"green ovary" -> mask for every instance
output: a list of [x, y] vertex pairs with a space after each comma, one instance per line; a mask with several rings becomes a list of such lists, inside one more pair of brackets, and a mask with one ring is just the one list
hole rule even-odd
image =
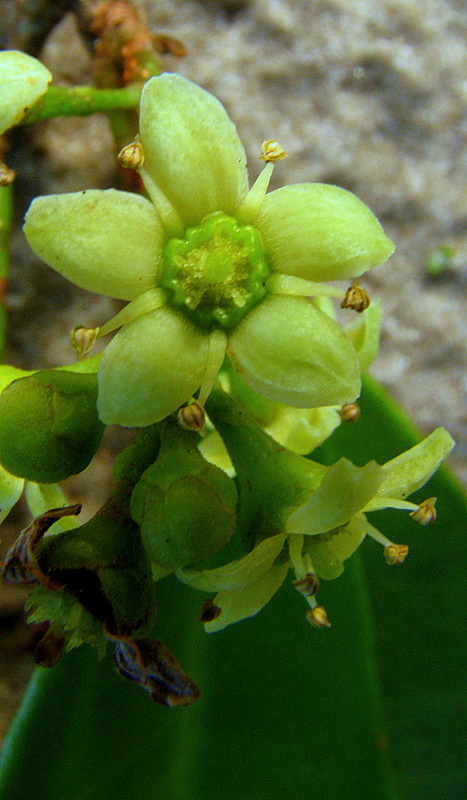
[[164, 265], [161, 284], [169, 293], [170, 302], [185, 313], [196, 324], [207, 329], [217, 328], [232, 329], [252, 307], [262, 300], [266, 293], [265, 282], [270, 273], [265, 257], [259, 232], [251, 226], [240, 226], [234, 218], [218, 212], [208, 216], [199, 226], [186, 229], [184, 238], [171, 238], [164, 248]]

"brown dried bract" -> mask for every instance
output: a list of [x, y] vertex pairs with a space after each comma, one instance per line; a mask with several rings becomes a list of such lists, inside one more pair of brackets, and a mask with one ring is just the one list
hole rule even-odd
[[151, 33], [148, 28], [143, 9], [128, 0], [103, 0], [94, 11], [93, 19], [89, 26], [90, 30], [98, 37], [95, 45], [96, 69], [99, 74], [104, 74], [111, 64], [120, 75], [124, 85], [136, 81], [146, 81], [156, 70], [151, 71], [144, 65], [147, 60], [156, 62], [154, 41]]
[[165, 34], [154, 34], [153, 39], [154, 45], [157, 51], [161, 54], [170, 54], [181, 58], [185, 56], [187, 52], [185, 45], [180, 40]]
[[37, 665], [43, 667], [52, 667], [56, 665], [61, 657], [66, 644], [66, 638], [62, 631], [55, 626], [50, 625], [43, 636], [38, 642], [34, 651], [34, 660]]
[[7, 553], [3, 567], [3, 577], [7, 582], [14, 583], [28, 584], [38, 582], [45, 587], [52, 590], [63, 588], [63, 584], [56, 583], [40, 569], [34, 552], [43, 536], [55, 521], [64, 516], [77, 515], [81, 512], [81, 505], [77, 504], [66, 507], [50, 510], [34, 519], [32, 523], [22, 531], [14, 544]]

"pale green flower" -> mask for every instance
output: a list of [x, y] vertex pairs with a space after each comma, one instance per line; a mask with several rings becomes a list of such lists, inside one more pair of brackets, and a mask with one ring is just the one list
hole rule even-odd
[[205, 625], [208, 632], [220, 630], [228, 625], [255, 614], [269, 601], [282, 584], [290, 567], [295, 573], [295, 587], [305, 595], [310, 606], [309, 619], [316, 625], [328, 624], [322, 608], [317, 605], [315, 594], [318, 584], [317, 577], [332, 579], [338, 577], [344, 569], [343, 563], [358, 547], [367, 534], [383, 545], [388, 563], [398, 563], [404, 559], [408, 548], [391, 542], [367, 521], [366, 513], [384, 508], [393, 508], [411, 511], [413, 516], [424, 524], [428, 521], [417, 516], [419, 507], [404, 498], [418, 489], [428, 480], [455, 444], [444, 428], [438, 428], [421, 443], [382, 466], [372, 462], [360, 469], [344, 458], [327, 470], [323, 468], [324, 476], [309, 500], [288, 517], [286, 531], [263, 540], [248, 554], [233, 562], [212, 570], [179, 570], [176, 575], [185, 583], [200, 590], [217, 593], [213, 604], [221, 610], [220, 615]]
[[[250, 412], [263, 429], [268, 434], [277, 442], [293, 452], [303, 456], [309, 454], [323, 443], [341, 423], [340, 406], [330, 406], [305, 409], [294, 408], [272, 400], [251, 390], [233, 370], [224, 365], [219, 377], [222, 388], [238, 400], [242, 406]], [[377, 301], [372, 301], [371, 305], [351, 323], [344, 327], [344, 331], [351, 339], [357, 352], [361, 370], [366, 370], [378, 353], [381, 317], [381, 304]], [[208, 424], [207, 435], [200, 441], [199, 448], [206, 459], [222, 469], [231, 476], [235, 475], [235, 470], [219, 433]], [[320, 305], [325, 312], [335, 320], [334, 308], [322, 302], [330, 298], [320, 298]]]
[[29, 109], [47, 90], [48, 84], [52, 80], [52, 76], [48, 69], [36, 59], [22, 52], [13, 50], [0, 51], [0, 134], [20, 122], [22, 118]]
[[163, 75], [149, 80], [143, 91], [140, 116], [140, 142], [134, 144], [135, 160], [151, 200], [121, 191], [93, 191], [35, 199], [28, 213], [24, 232], [37, 254], [63, 275], [88, 290], [132, 301], [100, 330], [100, 336], [122, 327], [105, 351], [99, 370], [99, 413], [103, 422], [142, 426], [161, 420], [199, 391], [198, 402], [204, 405], [227, 352], [246, 384], [276, 402], [303, 409], [352, 402], [360, 392], [360, 364], [353, 345], [337, 324], [308, 299], [316, 295], [342, 296], [340, 290], [322, 285], [321, 281], [352, 278], [385, 261], [394, 250], [371, 211], [349, 191], [323, 184], [297, 184], [266, 193], [273, 166], [269, 162], [249, 192], [245, 153], [234, 126], [217, 99], [179, 75]]

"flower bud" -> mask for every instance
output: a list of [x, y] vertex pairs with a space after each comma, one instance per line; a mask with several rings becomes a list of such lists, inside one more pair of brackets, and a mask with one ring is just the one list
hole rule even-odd
[[97, 395], [97, 380], [94, 374], [80, 374], [63, 371], [47, 370], [14, 381], [0, 394], [0, 462], [10, 473], [38, 483], [53, 483], [80, 472], [89, 464], [100, 443], [104, 428], [103, 423], [98, 419], [96, 407]]
[[225, 546], [234, 533], [236, 519], [235, 515], [236, 495], [235, 485], [221, 470], [205, 461], [197, 449], [197, 438], [194, 433], [184, 430], [172, 419], [163, 433], [161, 449], [158, 458], [144, 473], [134, 489], [131, 502], [132, 518], [140, 525], [142, 541], [148, 555], [153, 564], [172, 570], [199, 563]]

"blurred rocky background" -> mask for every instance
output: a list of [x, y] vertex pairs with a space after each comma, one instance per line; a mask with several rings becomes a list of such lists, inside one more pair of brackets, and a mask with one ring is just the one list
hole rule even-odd
[[[443, 424], [459, 442], [450, 463], [457, 475], [466, 480], [466, 370], [467, 198], [466, 185], [467, 9], [461, 0], [160, 0], [142, 2], [151, 32], [177, 37], [186, 46], [186, 57], [160, 56], [164, 70], [180, 72], [214, 93], [224, 104], [237, 125], [248, 154], [252, 180], [262, 168], [258, 156], [262, 140], [276, 138], [290, 155], [276, 167], [272, 187], [303, 181], [330, 182], [353, 191], [372, 208], [397, 246], [389, 263], [373, 270], [363, 281], [372, 297], [381, 297], [384, 311], [381, 351], [371, 371], [404, 407], [423, 434]], [[85, 119], [56, 120], [17, 132], [5, 161], [16, 170], [17, 228], [14, 234], [12, 274], [7, 302], [10, 316], [7, 360], [21, 367], [49, 367], [74, 360], [68, 333], [78, 322], [92, 327], [105, 321], [116, 308], [110, 300], [79, 291], [37, 260], [26, 246], [20, 227], [22, 217], [34, 195], [116, 185], [116, 154], [106, 118], [95, 116]], [[0, 588], [0, 624], [5, 634], [0, 655], [0, 734], [5, 730], [31, 668], [30, 646], [35, 631], [24, 627], [21, 615], [22, 594]], [[75, 16], [67, 12], [48, 37], [39, 55], [62, 84], [88, 83], [91, 79], [91, 58], [79, 34]], [[86, 519], [101, 505], [109, 486], [110, 464], [120, 445], [117, 432], [110, 430], [101, 454], [83, 474], [67, 482], [71, 500], [84, 499]], [[1, 47], [7, 47], [24, 24], [28, 7], [39, 6], [58, 16], [70, 3], [0, 1]], [[16, 508], [5, 523], [2, 550], [22, 525], [22, 509]]]

